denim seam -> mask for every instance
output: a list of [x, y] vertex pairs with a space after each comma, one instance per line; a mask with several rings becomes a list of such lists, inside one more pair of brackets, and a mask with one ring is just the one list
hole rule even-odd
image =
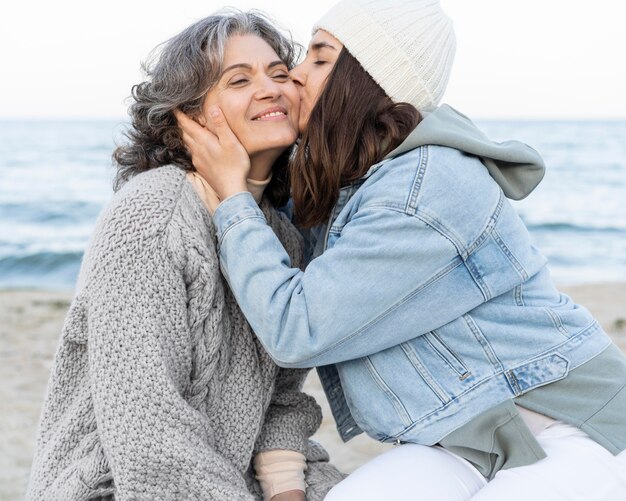
[[544, 310], [550, 318], [554, 326], [564, 337], [569, 338], [569, 334], [564, 327], [560, 318], [551, 308], [547, 307], [543, 307], [542, 310]]
[[505, 371], [499, 371], [475, 383], [471, 387], [459, 394], [443, 405], [433, 410], [414, 422], [409, 426], [398, 433], [385, 438], [390, 439], [395, 439], [408, 432], [428, 419], [432, 416], [444, 410], [458, 400], [462, 398], [469, 393], [473, 392], [479, 387], [487, 383], [495, 378], [506, 377]]
[[500, 235], [494, 227], [493, 233], [494, 239], [498, 245], [505, 256], [509, 261], [523, 280], [527, 280], [529, 277], [526, 271], [513, 254]]
[[405, 216], [414, 218], [433, 230], [448, 241], [449, 241], [454, 248], [458, 256], [463, 260], [463, 254], [461, 242], [461, 239], [455, 239], [445, 226], [439, 225], [435, 217], [430, 215], [425, 210], [419, 210], [413, 214], [407, 213], [404, 207], [387, 204], [378, 203], [368, 205], [367, 208], [374, 208], [394, 212], [405, 215]]
[[[338, 209], [338, 203], [335, 203], [331, 212], [330, 215], [329, 221], [325, 228], [323, 244], [323, 249], [322, 253], [326, 251], [328, 247], [328, 242], [330, 234], [332, 230], [333, 223], [335, 222], [339, 212]], [[343, 230], [343, 225], [342, 228]]]
[[467, 313], [463, 315], [463, 319], [476, 339], [483, 349], [487, 357], [495, 368], [500, 372], [504, 372], [504, 366], [497, 356], [488, 340], [484, 336], [482, 332], [471, 316]]
[[[432, 331], [424, 335], [425, 341], [431, 346], [433, 350], [442, 361], [447, 364], [449, 368], [461, 378], [465, 378], [470, 372], [468, 368], [452, 350], [437, 334], [436, 331]], [[435, 345], [429, 338], [428, 334], [430, 334], [442, 345], [444, 350], [448, 352], [450, 357], [454, 359], [462, 369], [457, 368], [453, 364]]]
[[408, 426], [412, 421], [411, 417], [401, 400], [391, 389], [380, 375], [374, 366], [369, 356], [364, 358], [368, 371], [372, 376], [377, 385], [385, 394], [390, 401], [396, 411], [401, 417], [404, 426]]
[[493, 296], [493, 294], [479, 271], [474, 264], [473, 260], [468, 258], [468, 259], [464, 261], [465, 266], [473, 280], [479, 288], [484, 298], [485, 302], [490, 300]]
[[339, 414], [339, 411], [346, 405], [344, 392], [337, 374], [337, 381], [334, 377], [329, 381], [328, 377], [319, 376], [320, 381], [325, 395], [329, 403], [333, 417], [335, 419], [338, 429], [346, 431], [347, 427], [353, 428], [354, 419], [350, 412], [349, 412], [344, 415]]
[[427, 226], [435, 231], [451, 243], [455, 247], [456, 252], [463, 261], [465, 262], [466, 256], [463, 250], [462, 240], [455, 235], [446, 227], [440, 224], [434, 215], [432, 215], [423, 209], [421, 209], [413, 214], [407, 214], [408, 216], [413, 217], [420, 221]]
[[247, 216], [245, 216], [233, 222], [228, 224], [224, 230], [221, 233], [218, 239], [218, 252], [221, 247], [226, 236], [230, 231], [232, 229], [240, 224], [245, 221], [252, 219], [258, 219], [264, 222], [267, 222], [263, 214], [254, 213]]
[[503, 372], [503, 374], [509, 384], [509, 385], [515, 396], [519, 396], [523, 394], [523, 392], [515, 375], [513, 371], [515, 369], [510, 369]]
[[[557, 345], [553, 346], [541, 353], [537, 354], [532, 358], [522, 364], [523, 365], [539, 359], [549, 354], [556, 352], [561, 348], [566, 345], [574, 341], [579, 337], [586, 336], [591, 332], [599, 329], [600, 327], [596, 320], [588, 326], [574, 335], [569, 337], [561, 343]], [[577, 367], [570, 367], [569, 370], [571, 371]], [[592, 356], [588, 360], [592, 359], [594, 357]]]
[[417, 201], [421, 187], [424, 178], [429, 156], [429, 151], [428, 146], [424, 146], [419, 149], [420, 156], [414, 180], [411, 185], [410, 195], [404, 210], [408, 213], [414, 214], [417, 210]]
[[410, 217], [414, 216], [414, 214], [407, 213], [405, 205], [393, 202], [369, 202], [361, 207], [359, 210], [368, 209], [379, 209], [383, 210], [387, 209], [391, 211], [406, 215]]
[[[447, 403], [433, 410], [429, 413], [413, 423], [411, 425], [400, 432], [394, 435], [387, 437], [389, 439], [394, 439], [400, 436], [414, 428], [418, 425], [427, 420], [433, 415], [444, 410], [452, 404], [463, 397], [467, 394], [474, 391], [479, 387], [495, 378], [502, 377], [506, 377], [504, 369], [497, 372], [481, 380], [476, 382], [469, 388], [463, 392], [456, 395]], [[533, 360], [541, 357], [549, 353], [557, 350], [557, 349], [571, 340], [571, 339], [540, 354], [533, 358]], [[591, 329], [587, 329], [579, 333], [578, 336], [584, 334]], [[598, 328], [597, 322], [590, 327]], [[524, 392], [533, 391], [531, 390], [537, 386], [534, 386]], [[525, 362], [521, 365], [531, 362], [531, 360]], [[573, 368], [568, 369], [573, 371]]]
[[522, 283], [515, 287], [515, 293], [514, 291], [515, 297], [515, 302], [517, 306], [525, 306], [525, 304], [523, 298], [523, 283]]
[[455, 248], [457, 253], [464, 263], [477, 287], [481, 290], [484, 300], [487, 301], [491, 299], [493, 295], [488, 285], [473, 264], [470, 259], [472, 255], [486, 240], [495, 231], [495, 227], [503, 204], [503, 199], [500, 198], [496, 208], [488, 220], [485, 226], [475, 240], [467, 248], [463, 244], [462, 239], [453, 234], [451, 230], [445, 226], [439, 223], [435, 216], [422, 209], [416, 212], [413, 217], [415, 217], [431, 228], [449, 241]]
[[495, 230], [504, 202], [503, 195], [501, 194], [496, 207], [482, 230], [473, 242], [465, 249], [464, 253], [466, 254], [467, 258], [477, 250]]
[[493, 235], [504, 203], [503, 195], [501, 193], [496, 207], [482, 230], [478, 236], [466, 249], [462, 250], [462, 256], [471, 275], [474, 281], [480, 289], [486, 301], [490, 300], [494, 295], [482, 275], [475, 266], [471, 258], [474, 253], [485, 243], [487, 239]]
[[412, 423], [412, 424], [396, 434], [386, 437], [388, 439], [394, 439], [406, 433], [430, 418], [432, 416], [444, 410], [454, 403], [479, 387], [497, 377], [503, 376], [503, 372], [498, 372], [478, 381], [469, 388], [461, 393], [460, 393], [441, 406], [433, 410]]
[[419, 358], [410, 344], [406, 343], [402, 343], [400, 346], [405, 355], [418, 374], [420, 375], [428, 387], [430, 387], [442, 404], [445, 404], [451, 400], [450, 396], [438, 385], [428, 369]]

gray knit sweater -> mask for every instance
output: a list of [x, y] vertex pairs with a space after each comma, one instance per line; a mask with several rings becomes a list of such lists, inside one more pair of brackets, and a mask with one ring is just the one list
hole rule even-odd
[[[100, 499], [133, 500], [249, 500], [262, 498], [250, 464], [256, 452], [266, 449], [288, 449], [302, 452], [307, 458], [307, 499], [319, 501], [342, 476], [329, 462], [324, 449], [307, 439], [318, 429], [322, 413], [313, 399], [300, 391], [307, 371], [278, 369], [257, 341], [220, 273], [213, 226], [208, 213], [180, 168], [169, 166], [145, 172], [128, 181], [102, 213], [82, 263], [77, 292], [67, 316], [51, 374], [39, 428], [27, 499], [65, 501]], [[261, 208], [297, 266], [301, 260], [299, 235], [289, 222], [263, 202]]]

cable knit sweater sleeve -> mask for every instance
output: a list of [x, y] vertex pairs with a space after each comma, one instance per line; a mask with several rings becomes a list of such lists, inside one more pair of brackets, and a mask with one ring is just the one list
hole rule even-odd
[[346, 477], [330, 463], [328, 454], [322, 446], [308, 439], [318, 430], [321, 420], [321, 409], [312, 397], [302, 392], [302, 386], [309, 369], [285, 369], [281, 368], [276, 379], [276, 385], [272, 400], [265, 417], [265, 421], [255, 448], [259, 452], [264, 450], [281, 449], [293, 450], [302, 453], [306, 459], [306, 467], [305, 476], [307, 501], [321, 501], [332, 487]]
[[185, 282], [170, 240], [176, 237], [168, 231], [172, 212], [160, 214], [164, 193], [142, 202], [127, 196], [128, 205], [109, 214], [94, 241], [98, 259], [91, 268], [85, 286], [89, 339], [89, 376], [99, 437], [116, 485], [116, 500], [175, 500], [253, 499], [241, 474], [214, 449], [211, 425], [205, 414], [192, 406], [189, 397], [189, 374], [192, 370], [190, 332], [187, 315]]
[[276, 380], [276, 384], [270, 405], [265, 416], [264, 424], [255, 447], [257, 452], [274, 449], [290, 449], [305, 454], [308, 438], [315, 433], [321, 421], [321, 410], [313, 398], [302, 391], [302, 386], [309, 369], [292, 370], [288, 369], [280, 369]]

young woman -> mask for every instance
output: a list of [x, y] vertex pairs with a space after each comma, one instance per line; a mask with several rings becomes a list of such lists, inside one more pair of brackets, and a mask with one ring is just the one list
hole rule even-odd
[[[626, 359], [587, 311], [554, 288], [544, 258], [530, 243], [527, 230], [505, 197], [522, 198], [541, 180], [542, 163], [533, 151], [517, 142], [491, 143], [466, 118], [445, 106], [434, 109], [446, 86], [454, 52], [452, 24], [435, 0], [344, 0], [318, 21], [305, 61], [291, 73], [301, 92], [301, 140], [291, 169], [295, 218], [315, 236], [313, 259], [303, 272], [293, 265], [245, 187], [249, 160], [237, 154], [227, 118], [215, 108], [210, 132], [179, 116], [196, 166], [217, 193], [210, 201], [217, 229], [222, 269], [256, 334], [280, 366], [318, 367], [342, 437], [347, 440], [362, 429], [376, 439], [404, 444], [376, 459], [333, 489], [326, 499], [549, 500], [621, 500], [626, 486]], [[218, 160], [230, 162], [226, 170]]]
[[181, 108], [201, 123], [206, 123], [208, 106], [219, 104], [250, 159], [249, 187], [271, 227], [297, 266], [301, 259], [300, 234], [273, 208], [284, 203], [289, 189], [285, 180], [286, 158], [297, 135], [299, 97], [288, 75], [295, 54], [291, 43], [259, 14], [228, 11], [204, 18], [164, 44], [147, 68], [148, 80], [134, 87], [129, 142], [113, 154], [119, 166], [116, 197], [101, 215], [83, 263], [76, 296], [69, 311], [54, 364], [40, 424], [27, 500], [226, 500], [263, 499], [285, 500], [309, 499], [321, 500], [342, 475], [328, 463], [325, 451], [308, 439], [320, 425], [320, 409], [312, 398], [300, 392], [307, 370], [279, 369], [256, 340], [219, 271], [213, 223], [201, 200], [207, 185], [194, 173], [171, 110]]

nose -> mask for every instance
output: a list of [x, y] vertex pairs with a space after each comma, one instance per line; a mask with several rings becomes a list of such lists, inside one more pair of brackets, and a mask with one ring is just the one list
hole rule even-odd
[[274, 100], [279, 98], [282, 94], [282, 90], [279, 82], [275, 81], [274, 79], [269, 76], [265, 76], [260, 83], [256, 91], [255, 95], [256, 99], [263, 100], [263, 99]]
[[290, 72], [290, 76], [292, 80], [299, 86], [303, 87], [306, 83], [306, 73], [304, 70], [302, 63], [293, 68]]

